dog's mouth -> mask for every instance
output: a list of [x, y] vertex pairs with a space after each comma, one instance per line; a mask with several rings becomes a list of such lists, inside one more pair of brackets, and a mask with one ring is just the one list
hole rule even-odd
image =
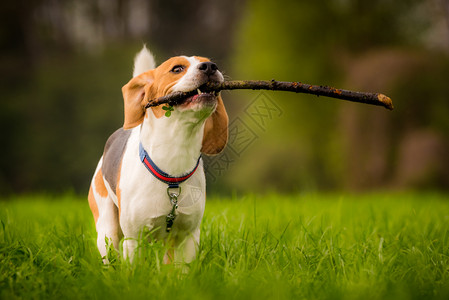
[[190, 92], [189, 94], [194, 94], [191, 96], [189, 96], [182, 100], [177, 103], [177, 105], [183, 106], [187, 106], [190, 104], [205, 104], [212, 103], [217, 99], [215, 98], [219, 95], [219, 91], [204, 91], [206, 92], [201, 91], [201, 87], [200, 87], [195, 90]]

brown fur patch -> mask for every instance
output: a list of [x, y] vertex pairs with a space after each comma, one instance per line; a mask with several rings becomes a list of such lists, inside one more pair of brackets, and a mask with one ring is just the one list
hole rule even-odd
[[102, 197], [106, 197], [108, 196], [108, 192], [105, 186], [101, 168], [100, 168], [96, 176], [95, 177], [95, 192], [96, 192]]
[[89, 191], [88, 198], [89, 206], [92, 212], [94, 219], [96, 225], [99, 215], [98, 207], [93, 193], [92, 185], [91, 184]]
[[[156, 118], [158, 118], [158, 119], [165, 115], [165, 113], [166, 111], [162, 109], [163, 104], [158, 106], [154, 107], [151, 107], [152, 111]], [[148, 115], [149, 111], [149, 109], [147, 112]]]
[[[128, 129], [136, 126], [142, 123], [145, 113], [144, 107], [149, 100], [170, 94], [172, 88], [185, 74], [190, 64], [188, 60], [184, 57], [178, 56], [169, 59], [155, 69], [146, 72], [130, 80], [122, 89], [125, 106], [125, 116], [124, 129]], [[152, 107], [152, 110], [157, 119], [161, 117], [166, 113], [162, 109], [162, 105], [156, 107]], [[173, 66], [181, 65], [186, 67], [181, 73], [172, 73]], [[211, 61], [208, 58], [194, 56], [201, 62]]]
[[193, 57], [201, 62], [206, 62], [210, 61], [210, 59], [203, 57], [195, 56]]
[[220, 153], [226, 145], [228, 140], [228, 116], [222, 100], [220, 95], [218, 101], [217, 107], [215, 111], [206, 121], [204, 129], [204, 133], [201, 152], [205, 154], [212, 155]]
[[122, 87], [122, 92], [124, 100], [124, 122], [123, 129], [129, 129], [135, 127], [142, 123], [144, 116], [145, 112], [144, 108], [148, 100], [146, 99], [152, 85], [150, 84], [154, 81], [153, 72], [155, 70], [151, 70], [131, 79], [126, 85]]

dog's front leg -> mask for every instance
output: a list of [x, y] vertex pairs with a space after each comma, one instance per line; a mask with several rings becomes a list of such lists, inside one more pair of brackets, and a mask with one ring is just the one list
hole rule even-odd
[[101, 209], [99, 217], [96, 224], [97, 234], [97, 246], [105, 264], [109, 263], [109, 249], [113, 248], [118, 253], [120, 239], [122, 235], [119, 225], [118, 216], [118, 209], [114, 204], [111, 199], [106, 198], [98, 200], [101, 204]]
[[129, 260], [131, 262], [133, 261], [138, 244], [137, 238], [129, 237], [125, 237], [123, 244], [123, 253], [125, 260]]
[[127, 206], [122, 206], [122, 212], [120, 220], [120, 225], [124, 236], [123, 245], [123, 258], [132, 262], [135, 256], [136, 252], [138, 248], [139, 240], [141, 238], [141, 234], [138, 229], [140, 224], [139, 219], [134, 219], [135, 212], [129, 210]]

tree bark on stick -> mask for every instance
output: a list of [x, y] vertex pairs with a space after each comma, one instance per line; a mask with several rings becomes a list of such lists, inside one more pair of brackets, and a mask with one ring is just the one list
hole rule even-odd
[[[390, 110], [393, 110], [392, 100], [386, 95], [378, 93], [370, 93], [353, 91], [341, 89], [337, 89], [332, 87], [312, 85], [299, 82], [287, 82], [272, 80], [270, 81], [226, 81], [222, 83], [214, 83], [210, 82], [200, 87], [201, 92], [218, 92], [222, 90], [248, 89], [255, 90], [286, 91], [298, 93], [304, 93], [350, 101], [385, 107]], [[176, 92], [156, 99], [150, 100], [146, 106], [146, 108], [163, 104], [175, 105], [188, 97], [195, 95], [198, 91], [192, 91], [190, 92]]]

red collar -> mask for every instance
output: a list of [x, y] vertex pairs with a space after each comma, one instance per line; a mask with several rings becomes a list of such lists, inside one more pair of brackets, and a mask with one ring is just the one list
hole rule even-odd
[[139, 143], [139, 155], [142, 162], [152, 175], [161, 181], [167, 184], [171, 187], [177, 187], [181, 183], [188, 179], [194, 174], [198, 167], [199, 163], [201, 159], [201, 154], [193, 170], [185, 175], [178, 177], [172, 176], [159, 169], [155, 163], [151, 159], [141, 143]]

